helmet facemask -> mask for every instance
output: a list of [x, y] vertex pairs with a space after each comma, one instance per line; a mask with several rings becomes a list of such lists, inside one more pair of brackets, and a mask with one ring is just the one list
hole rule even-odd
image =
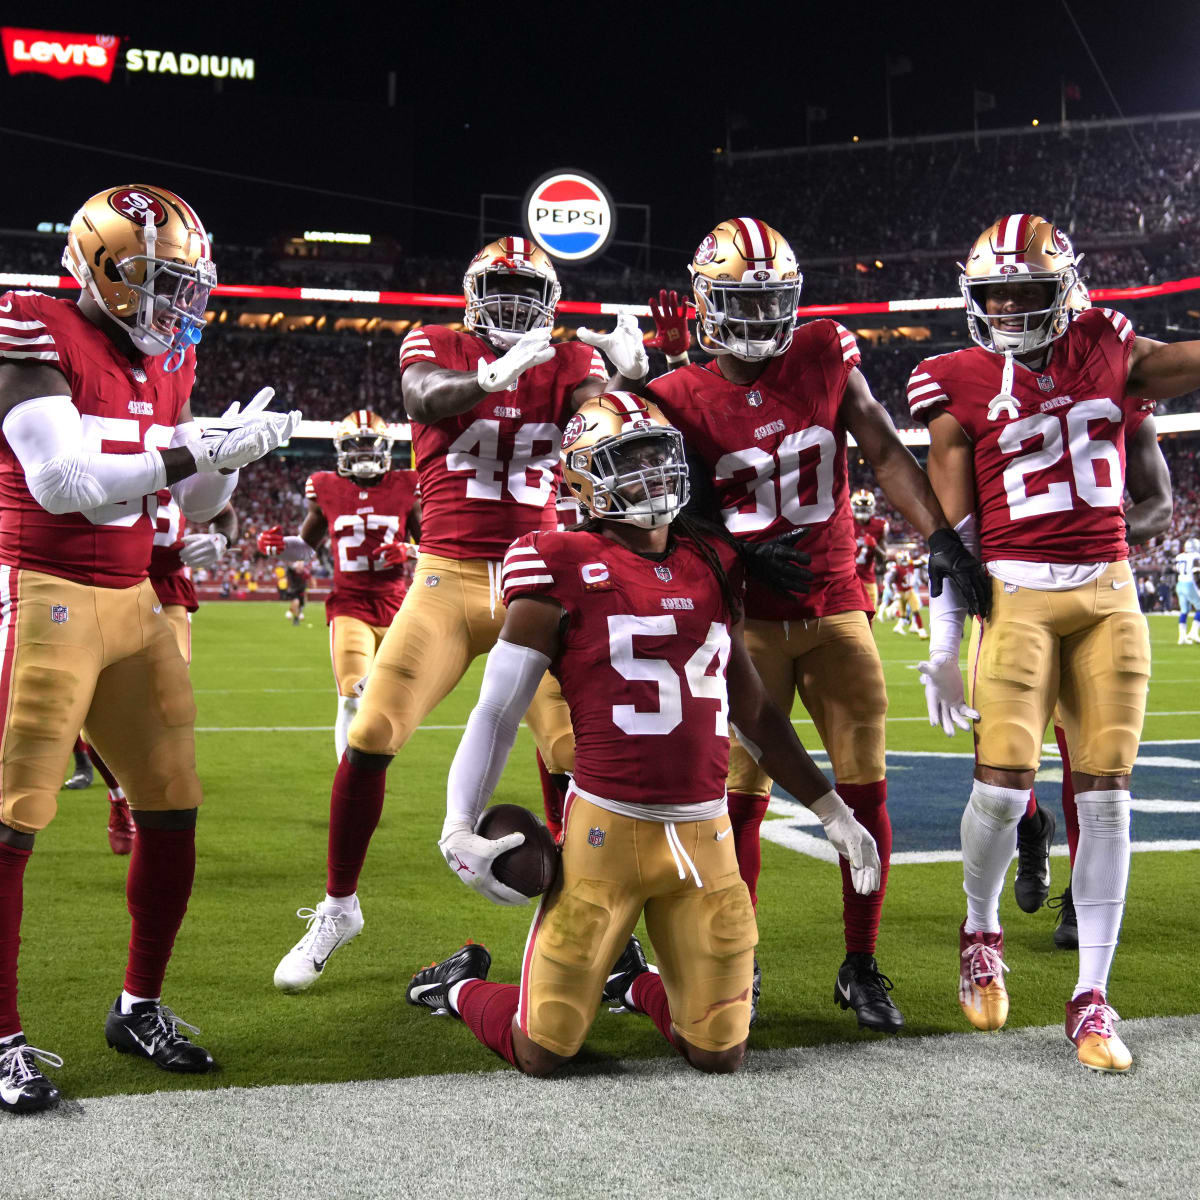
[[645, 529], [670, 524], [690, 498], [688, 471], [682, 436], [676, 429], [639, 422], [641, 426], [605, 439], [586, 449], [566, 453], [568, 467], [591, 484], [591, 496], [584, 499], [585, 506], [597, 518], [626, 521]]
[[489, 340], [497, 349], [506, 350], [516, 343], [525, 333], [538, 328], [551, 328], [561, 288], [557, 280], [531, 269], [497, 267], [493, 265], [479, 272], [468, 272], [464, 279], [466, 301], [465, 325]]
[[758, 361], [778, 356], [786, 351], [792, 341], [802, 282], [800, 274], [790, 279], [731, 281], [718, 281], [697, 273], [693, 280], [697, 300], [698, 316], [706, 348], [716, 354], [727, 353], [746, 361]]
[[[960, 288], [964, 297], [970, 337], [983, 348], [996, 353], [1022, 355], [1046, 348], [1065, 333], [1073, 313], [1073, 300], [1079, 281], [1076, 270], [1072, 267], [1058, 272], [1044, 272], [968, 277], [964, 272], [960, 277]], [[1003, 287], [1033, 282], [1046, 285], [1050, 299], [1048, 306], [1025, 312], [989, 314], [987, 310], [988, 289], [995, 286]], [[1013, 323], [1020, 320], [1020, 329], [1003, 329], [1002, 323]]]
[[374, 481], [391, 471], [391, 455], [392, 439], [381, 434], [369, 433], [356, 433], [338, 436], [335, 440], [338, 474], [362, 482]]

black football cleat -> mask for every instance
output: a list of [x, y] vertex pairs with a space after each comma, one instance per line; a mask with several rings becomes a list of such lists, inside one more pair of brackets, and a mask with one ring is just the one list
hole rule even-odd
[[1059, 909], [1058, 923], [1053, 934], [1054, 945], [1059, 949], [1078, 950], [1078, 929], [1075, 909], [1073, 903], [1070, 884], [1068, 885], [1063, 894], [1048, 901], [1048, 907]]
[[456, 983], [468, 980], [485, 980], [490, 969], [491, 957], [484, 945], [468, 942], [458, 950], [439, 963], [434, 963], [413, 975], [406, 991], [406, 999], [409, 1004], [426, 1007], [437, 1013], [451, 1011], [448, 1001], [448, 993]]
[[754, 1026], [758, 1018], [758, 1011], [761, 989], [762, 971], [755, 955], [753, 963], [753, 971], [751, 1001], [750, 1026]]
[[1026, 913], [1036, 912], [1048, 899], [1051, 881], [1050, 850], [1056, 827], [1055, 815], [1038, 804], [1034, 816], [1021, 818], [1017, 828], [1018, 867], [1014, 882], [1014, 894], [1019, 907]]
[[843, 1011], [852, 1008], [856, 1011], [858, 1027], [878, 1032], [897, 1032], [905, 1026], [904, 1017], [889, 995], [894, 986], [891, 980], [881, 973], [873, 956], [861, 953], [849, 953], [839, 970], [835, 984], [834, 1001]]
[[63, 786], [70, 790], [85, 790], [92, 786], [94, 779], [94, 767], [87, 755], [76, 755], [73, 773], [68, 777]]
[[63, 1064], [61, 1057], [28, 1045], [24, 1035], [19, 1035], [11, 1041], [0, 1047], [0, 1108], [16, 1113], [41, 1111], [55, 1107], [60, 1099], [59, 1090], [41, 1073], [38, 1062], [60, 1069]]
[[213, 1068], [213, 1059], [206, 1050], [192, 1043], [181, 1028], [198, 1034], [200, 1030], [177, 1017], [172, 1010], [155, 1001], [146, 1001], [133, 1004], [130, 1014], [122, 1014], [119, 995], [106, 1019], [105, 1034], [108, 1045], [119, 1052], [148, 1058], [163, 1070], [188, 1073], [205, 1073]]
[[614, 963], [604, 986], [602, 996], [604, 1002], [612, 1006], [611, 1011], [619, 1012], [627, 1008], [625, 998], [635, 979], [639, 976], [655, 969], [649, 965], [640, 942], [636, 935], [632, 935], [619, 957]]

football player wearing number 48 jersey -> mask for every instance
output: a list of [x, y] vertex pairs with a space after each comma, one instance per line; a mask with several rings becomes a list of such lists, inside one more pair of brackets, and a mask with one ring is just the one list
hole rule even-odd
[[[750, 1021], [756, 918], [735, 856], [724, 792], [731, 721], [775, 776], [820, 817], [830, 840], [849, 863], [856, 886], [867, 893], [879, 885], [879, 860], [873, 841], [805, 753], [784, 713], [771, 703], [741, 641], [741, 556], [731, 543], [678, 515], [687, 497], [687, 467], [681, 438], [654, 406], [626, 391], [589, 400], [576, 414], [563, 437], [564, 474], [592, 519], [582, 530], [534, 532], [517, 539], [505, 557], [506, 622], [487, 662], [479, 702], [472, 713], [447, 779], [447, 813], [439, 848], [459, 879], [497, 903], [527, 902], [494, 877], [492, 863], [524, 835], [488, 840], [475, 834], [476, 823], [501, 774], [524, 710], [548, 668], [561, 681], [576, 732], [576, 769], [565, 811], [561, 871], [534, 917], [518, 985], [488, 983], [488, 951], [474, 943], [417, 974], [408, 987], [409, 1003], [455, 1012], [483, 1044], [529, 1075], [547, 1076], [578, 1053], [602, 999], [645, 1013], [692, 1066], [707, 1072], [733, 1072], [743, 1063]], [[650, 972], [632, 931], [643, 911], [661, 973]]]
[[333, 543], [334, 584], [324, 606], [330, 630], [330, 653], [339, 700], [334, 730], [337, 760], [345, 753], [347, 733], [358, 708], [362, 685], [385, 634], [400, 607], [406, 591], [405, 565], [410, 551], [406, 540], [419, 541], [421, 515], [416, 471], [391, 468], [392, 439], [382, 418], [368, 410], [356, 410], [341, 422], [333, 439], [338, 461], [336, 472], [317, 472], [307, 480], [305, 490], [308, 506], [298, 536], [285, 537], [278, 526], [262, 531], [256, 540], [259, 551], [290, 564], [310, 560], [328, 535]]
[[137, 828], [125, 889], [132, 927], [124, 985], [103, 1026], [108, 1045], [174, 1071], [207, 1072], [213, 1059], [180, 1031], [183, 1024], [159, 1001], [167, 963], [186, 909], [195, 869], [195, 824], [201, 794], [195, 766], [193, 697], [186, 664], [147, 577], [160, 487], [169, 487], [187, 518], [206, 523], [225, 507], [238, 473], [292, 434], [301, 414], [267, 414], [270, 389], [199, 430], [189, 413], [195, 354], [215, 273], [206, 232], [189, 205], [166, 189], [125, 185], [90, 198], [72, 219], [63, 260], [83, 289], [76, 302], [23, 291], [0, 298], [0, 890], [0, 1107], [17, 1112], [51, 1107], [60, 1097], [38, 1066], [62, 1061], [28, 1044], [17, 1009], [17, 963], [25, 867], [38, 833], [52, 820], [61, 775], [80, 727], [123, 783]]
[[985, 230], [971, 248], [960, 279], [975, 347], [922, 361], [907, 388], [911, 412], [931, 430], [929, 473], [944, 507], [970, 544], [978, 544], [992, 579], [992, 610], [971, 656], [971, 708], [966, 705], [958, 662], [964, 615], [954, 588], [931, 600], [930, 662], [920, 664], [932, 721], [948, 733], [975, 724], [975, 781], [961, 823], [967, 916], [960, 930], [959, 1001], [974, 1027], [994, 1030], [1004, 1024], [1009, 1007], [998, 902], [1040, 756], [1044, 730], [1057, 702], [1070, 752], [1080, 835], [1071, 884], [1078, 925], [1079, 972], [1066, 1009], [1066, 1031], [1083, 1066], [1116, 1073], [1130, 1068], [1131, 1055], [1114, 1028], [1117, 1015], [1107, 1000], [1107, 980], [1118, 937], [1129, 870], [1130, 779], [1145, 713], [1150, 663], [1149, 639], [1127, 560], [1126, 526], [1122, 511], [1128, 429], [1140, 409], [1200, 386], [1200, 342], [1164, 344], [1136, 336], [1126, 316], [1107, 309], [1078, 310], [1077, 258], [1064, 231], [1032, 214], [1011, 214]]
[[[330, 955], [363, 930], [356, 885], [382, 810], [387, 766], [426, 716], [459, 681], [473, 659], [491, 649], [503, 623], [502, 560], [507, 547], [524, 532], [555, 527], [554, 496], [562, 431], [576, 407], [605, 388], [605, 367], [594, 346], [603, 348], [619, 371], [645, 375], [648, 359], [632, 318], [622, 318], [613, 334], [580, 334], [580, 341], [553, 345], [551, 335], [560, 288], [551, 260], [527, 239], [508, 236], [483, 248], [469, 264], [464, 278], [466, 331], [424, 325], [407, 334], [400, 352], [403, 398], [410, 419], [422, 504], [421, 549], [410, 590], [379, 647], [333, 783], [325, 899], [314, 909], [299, 909], [309, 928], [275, 970], [275, 986], [290, 993], [305, 990], [318, 979]], [[529, 706], [528, 722], [548, 771], [561, 780], [573, 768], [574, 752], [569, 713], [554, 681], [548, 675]]]

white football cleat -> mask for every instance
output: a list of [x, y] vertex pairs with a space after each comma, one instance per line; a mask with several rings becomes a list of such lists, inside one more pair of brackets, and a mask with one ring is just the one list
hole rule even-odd
[[320, 977], [331, 954], [355, 938], [364, 928], [364, 919], [360, 907], [356, 904], [352, 909], [328, 900], [322, 900], [315, 909], [304, 908], [297, 910], [297, 916], [308, 921], [306, 933], [280, 961], [274, 973], [274, 984], [281, 991], [292, 993], [305, 991]]
[[917, 635], [920, 640], [928, 640], [929, 636], [929, 632], [926, 628], [922, 627], [917, 629]]
[[1178, 636], [1177, 645], [1181, 645], [1188, 644], [1191, 639], [1186, 633], [1184, 627], [1180, 625]]

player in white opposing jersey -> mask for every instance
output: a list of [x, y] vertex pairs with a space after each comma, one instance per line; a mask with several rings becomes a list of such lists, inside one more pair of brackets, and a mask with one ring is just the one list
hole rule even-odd
[[[1194, 537], [1185, 540], [1183, 549], [1174, 561], [1174, 568], [1177, 576], [1176, 593], [1180, 609], [1178, 644], [1200, 643], [1200, 540]], [[1190, 632], [1187, 627], [1189, 611], [1193, 617]]]

